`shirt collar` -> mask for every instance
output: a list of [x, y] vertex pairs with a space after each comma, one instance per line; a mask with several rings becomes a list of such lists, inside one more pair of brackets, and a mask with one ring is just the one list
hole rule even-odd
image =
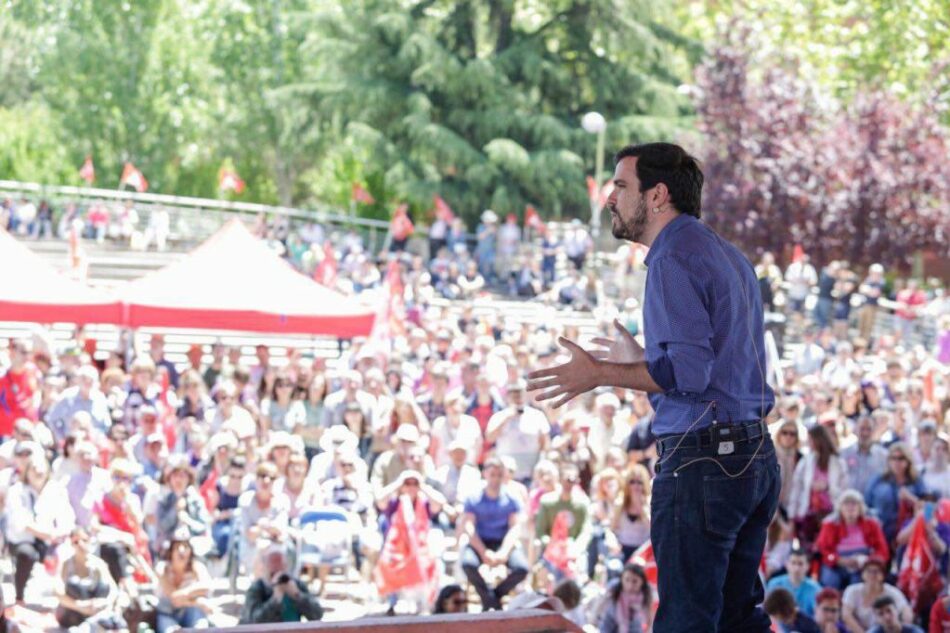
[[695, 217], [684, 214], [680, 214], [666, 225], [655, 238], [644, 260], [645, 265], [649, 266], [650, 262], [668, 249], [670, 240], [672, 236], [686, 226], [697, 221]]

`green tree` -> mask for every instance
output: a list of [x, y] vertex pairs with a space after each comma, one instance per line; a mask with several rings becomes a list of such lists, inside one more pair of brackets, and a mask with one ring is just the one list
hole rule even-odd
[[205, 93], [207, 72], [192, 29], [197, 6], [184, 0], [145, 0], [131, 3], [124, 0], [48, 0], [44, 2], [18, 4], [14, 13], [25, 24], [41, 30], [52, 45], [41, 54], [37, 81], [43, 97], [58, 120], [72, 163], [79, 164], [87, 153], [94, 155], [99, 185], [117, 186], [123, 162], [132, 161], [144, 172], [155, 190], [203, 195], [213, 192], [213, 185], [183, 191], [178, 185], [182, 174], [202, 167], [208, 161], [206, 140], [209, 135], [209, 104]]
[[[408, 200], [417, 212], [430, 209], [433, 192], [438, 192], [471, 223], [485, 207], [518, 214], [529, 201], [548, 213], [587, 216], [584, 178], [594, 163], [594, 139], [579, 128], [580, 117], [589, 110], [598, 110], [608, 119], [608, 148], [639, 139], [674, 136], [688, 123], [689, 105], [677, 89], [682, 81], [676, 71], [684, 58], [670, 32], [653, 21], [648, 3], [596, 0], [542, 3], [515, 0], [467, 1], [358, 0], [341, 7], [324, 7], [312, 17], [302, 54], [301, 80], [278, 91], [282, 100], [323, 113], [309, 130], [333, 138], [320, 163], [344, 165], [357, 161], [361, 174], [382, 174], [380, 190], [371, 184], [371, 193], [388, 208], [398, 200]], [[332, 185], [333, 169], [308, 174], [312, 192], [349, 191]]]

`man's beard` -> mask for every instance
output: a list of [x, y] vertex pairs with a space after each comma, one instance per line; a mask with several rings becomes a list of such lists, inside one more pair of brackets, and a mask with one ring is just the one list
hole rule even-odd
[[615, 238], [628, 241], [642, 243], [642, 239], [646, 229], [648, 216], [647, 215], [647, 207], [645, 199], [641, 198], [635, 210], [633, 218], [626, 221], [616, 211], [616, 207], [611, 208], [612, 224], [612, 233]]

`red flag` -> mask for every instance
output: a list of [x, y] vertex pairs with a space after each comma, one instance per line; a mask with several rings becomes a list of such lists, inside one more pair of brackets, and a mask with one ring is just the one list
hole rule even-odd
[[912, 532], [905, 551], [898, 576], [898, 587], [908, 598], [914, 610], [918, 611], [923, 604], [931, 604], [942, 589], [942, 583], [938, 566], [934, 554], [928, 541], [924, 515], [920, 514], [914, 520]]
[[793, 249], [792, 262], [800, 262], [804, 260], [805, 253], [801, 244], [796, 244]]
[[238, 175], [235, 171], [223, 168], [219, 172], [219, 190], [224, 191], [222, 192], [232, 191], [239, 195], [244, 191], [246, 184]]
[[590, 203], [593, 208], [602, 209], [605, 205], [609, 196], [613, 189], [613, 182], [608, 179], [599, 189], [594, 177], [588, 176], [586, 178]]
[[655, 586], [657, 582], [657, 567], [651, 541], [648, 541], [633, 553], [629, 561], [637, 564], [643, 567], [648, 581]]
[[79, 171], [79, 176], [89, 184], [92, 184], [95, 180], [95, 171], [93, 161], [91, 155], [87, 155], [83, 164]]
[[403, 240], [409, 237], [414, 231], [414, 226], [407, 212], [408, 208], [408, 204], [400, 204], [395, 211], [390, 226], [393, 239], [398, 240]]
[[375, 200], [373, 196], [357, 182], [353, 182], [351, 198], [358, 203], [369, 204], [374, 204]]
[[323, 285], [330, 287], [335, 287], [338, 268], [335, 252], [331, 240], [325, 240], [323, 250], [323, 258], [318, 264], [314, 272], [314, 280]]
[[570, 565], [572, 561], [568, 548], [569, 524], [572, 516], [569, 511], [564, 510], [557, 513], [553, 523], [549, 542], [544, 552], [544, 558], [569, 578], [574, 577]]
[[405, 494], [399, 500], [399, 508], [394, 514], [385, 542], [374, 572], [374, 580], [380, 594], [385, 596], [403, 589], [425, 587], [430, 595], [430, 602], [434, 598], [437, 576], [435, 560], [428, 550], [429, 517], [423, 502], [418, 497], [414, 505]]
[[131, 162], [126, 162], [120, 180], [120, 188], [126, 186], [130, 186], [140, 193], [147, 191], [148, 187], [148, 182], [142, 173]]
[[171, 389], [170, 381], [170, 377], [167, 371], [161, 371], [161, 391], [158, 400], [161, 405], [159, 408], [159, 426], [162, 430], [166, 440], [167, 445], [171, 450], [176, 446], [177, 440], [177, 417], [169, 399], [169, 393]]
[[544, 232], [545, 228], [546, 228], [537, 211], [530, 203], [525, 209], [525, 228], [531, 228], [539, 232]]
[[213, 512], [219, 499], [216, 487], [219, 477], [216, 467], [212, 467], [208, 476], [202, 484], [199, 489], [200, 494], [204, 501], [206, 507], [209, 512]]
[[443, 221], [448, 224], [453, 223], [455, 216], [452, 210], [446, 202], [437, 193], [433, 197], [436, 218]]

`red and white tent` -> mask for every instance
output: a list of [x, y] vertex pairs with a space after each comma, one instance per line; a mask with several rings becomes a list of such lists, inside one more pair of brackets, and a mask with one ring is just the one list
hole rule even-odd
[[375, 311], [356, 300], [325, 287], [293, 269], [264, 243], [252, 235], [240, 221], [232, 220], [184, 259], [130, 283], [118, 293], [125, 310], [123, 322], [128, 327], [162, 327], [216, 329], [258, 332], [327, 335], [345, 338], [368, 335], [372, 328]]
[[3, 273], [3, 280], [0, 284], [0, 321], [16, 321], [46, 323], [62, 322], [75, 323], [97, 323], [120, 324], [122, 314], [121, 306], [117, 301], [57, 271], [39, 255], [35, 253], [4, 230], [0, 229], [0, 269]]

